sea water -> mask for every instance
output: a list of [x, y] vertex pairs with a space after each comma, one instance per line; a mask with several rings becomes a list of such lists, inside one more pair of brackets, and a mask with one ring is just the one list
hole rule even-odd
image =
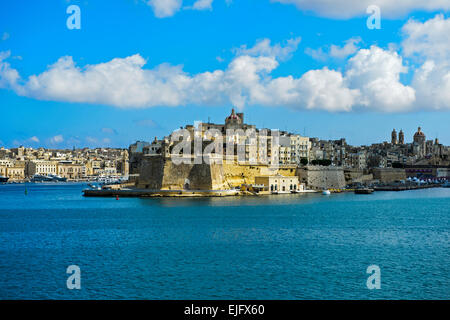
[[[0, 185], [0, 299], [450, 299], [450, 189], [439, 188], [399, 192], [376, 192], [370, 195], [347, 193], [324, 196], [320, 194], [301, 194], [248, 197], [202, 198], [86, 198], [81, 195], [85, 184], [60, 183], [56, 184], [14, 184]], [[368, 289], [367, 280], [371, 275], [366, 272], [370, 265], [380, 266], [380, 289]], [[69, 289], [67, 267], [77, 265], [80, 271], [80, 289]]]

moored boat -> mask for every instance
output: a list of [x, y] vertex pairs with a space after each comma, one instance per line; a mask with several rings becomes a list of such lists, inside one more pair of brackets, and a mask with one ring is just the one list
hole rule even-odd
[[374, 191], [374, 189], [368, 188], [358, 188], [360, 189], [355, 189], [354, 192], [356, 194], [372, 194]]
[[0, 176], [0, 183], [6, 183], [9, 179], [9, 178], [4, 176]]
[[68, 178], [64, 178], [56, 175], [42, 175], [36, 174], [29, 180], [32, 182], [66, 182]]

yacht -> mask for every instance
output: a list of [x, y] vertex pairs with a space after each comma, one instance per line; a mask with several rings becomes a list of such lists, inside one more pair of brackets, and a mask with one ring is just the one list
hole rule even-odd
[[63, 182], [67, 181], [67, 178], [65, 178], [55, 175], [43, 175], [35, 174], [31, 179], [30, 181], [33, 182]]
[[4, 176], [0, 175], [0, 183], [6, 183], [7, 182], [9, 178]]

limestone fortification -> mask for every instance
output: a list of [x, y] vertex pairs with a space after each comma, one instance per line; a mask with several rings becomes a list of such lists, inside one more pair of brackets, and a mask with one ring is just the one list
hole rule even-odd
[[341, 188], [345, 187], [346, 183], [343, 169], [339, 167], [310, 166], [306, 166], [298, 169], [298, 174], [300, 182], [304, 183], [311, 189], [315, 189], [319, 190], [325, 188]]
[[291, 176], [296, 176], [296, 166], [287, 166], [273, 170], [269, 165], [259, 165], [239, 164], [235, 162], [230, 163], [226, 161], [222, 164], [217, 163], [185, 164], [175, 164], [171, 157], [155, 156], [146, 156], [141, 161], [139, 170], [140, 174], [136, 184], [138, 188], [158, 190], [181, 190], [185, 189], [196, 190], [224, 190], [239, 187], [243, 184], [255, 184], [255, 176], [272, 176], [276, 175]]
[[299, 180], [311, 188], [315, 189], [330, 188], [343, 188], [346, 184], [342, 168], [334, 168], [318, 166], [309, 166], [302, 168], [298, 168], [294, 165], [287, 166], [273, 167], [262, 164], [255, 165], [247, 164], [240, 164], [236, 162], [225, 161], [221, 164], [217, 163], [208, 164], [204, 162], [200, 164], [175, 164], [171, 157], [155, 156], [147, 156], [142, 159], [140, 166], [140, 174], [137, 183], [137, 188], [159, 190], [225, 190], [239, 187], [244, 184], [255, 184], [255, 177], [264, 176], [274, 176], [279, 175], [287, 177], [292, 176], [299, 176]]
[[143, 158], [140, 165], [140, 172], [136, 187], [141, 188], [157, 190], [181, 190], [185, 189], [196, 190], [220, 190], [227, 189], [224, 182], [223, 166], [219, 164], [209, 164], [205, 163], [197, 164], [184, 164], [186, 163], [177, 164], [173, 163], [172, 159], [168, 157], [158, 156], [149, 156]]
[[373, 176], [374, 180], [378, 180], [383, 183], [388, 183], [397, 181], [406, 180], [406, 173], [405, 169], [395, 168], [374, 168], [373, 170], [372, 168]]

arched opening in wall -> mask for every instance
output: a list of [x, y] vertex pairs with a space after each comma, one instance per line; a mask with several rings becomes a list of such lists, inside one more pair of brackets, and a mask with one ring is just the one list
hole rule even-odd
[[271, 187], [271, 191], [274, 191], [274, 185], [272, 183]]
[[184, 188], [185, 190], [189, 190], [190, 188], [190, 184], [191, 184], [189, 179], [185, 179]]

